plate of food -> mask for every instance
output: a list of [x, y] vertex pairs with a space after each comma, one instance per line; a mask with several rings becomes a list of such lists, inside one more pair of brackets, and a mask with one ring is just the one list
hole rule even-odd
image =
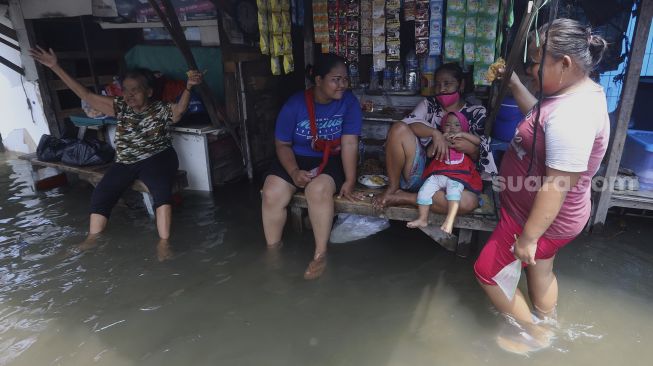
[[372, 175], [363, 175], [359, 176], [358, 181], [361, 184], [369, 188], [380, 188], [386, 186], [388, 183], [388, 177], [384, 175], [374, 174]]

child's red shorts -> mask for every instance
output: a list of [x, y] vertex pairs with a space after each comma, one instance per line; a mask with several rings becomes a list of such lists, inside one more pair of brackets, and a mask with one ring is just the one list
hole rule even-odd
[[[515, 236], [520, 236], [523, 230], [522, 226], [516, 223], [512, 217], [502, 208], [500, 214], [500, 219], [497, 226], [482, 250], [474, 266], [476, 277], [483, 283], [489, 285], [496, 285], [496, 283], [492, 278], [506, 266], [515, 260], [515, 257], [511, 250], [511, 248], [515, 242]], [[542, 236], [538, 241], [535, 259], [548, 259], [553, 257], [557, 252], [561, 248], [573, 240], [575, 238], [565, 239], [550, 239]], [[526, 268], [526, 263], [522, 265]]]

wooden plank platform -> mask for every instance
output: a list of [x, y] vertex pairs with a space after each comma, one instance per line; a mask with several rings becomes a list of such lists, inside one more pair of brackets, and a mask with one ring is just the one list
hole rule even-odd
[[[43, 167], [49, 167], [54, 168], [62, 172], [76, 174], [81, 179], [88, 182], [94, 186], [98, 184], [111, 164], [84, 167], [68, 165], [60, 162], [47, 162], [38, 160], [35, 153], [20, 156], [19, 158], [23, 160], [29, 161], [34, 170]], [[136, 180], [130, 188], [141, 193], [143, 197], [143, 201], [150, 217], [154, 218], [154, 213], [153, 200], [146, 185], [140, 180]], [[178, 170], [172, 190], [173, 193], [176, 193], [188, 186], [187, 173], [182, 170]]]
[[[422, 230], [428, 235], [448, 250], [457, 252], [457, 254], [464, 257], [469, 253], [473, 231], [493, 231], [498, 221], [495, 211], [495, 206], [491, 186], [487, 186], [481, 196], [483, 205], [467, 215], [458, 215], [453, 227], [460, 229], [458, 237], [449, 236], [438, 229], [444, 220], [445, 215], [429, 213], [429, 226]], [[412, 221], [418, 217], [417, 206], [396, 206], [379, 210], [372, 205], [373, 197], [382, 193], [382, 190], [365, 188], [357, 185], [356, 191], [362, 193], [365, 197], [362, 201], [351, 202], [345, 199], [334, 198], [335, 202], [335, 213], [347, 213], [368, 216], [372, 216], [401, 221]], [[303, 217], [306, 209], [308, 208], [306, 198], [303, 192], [297, 192], [289, 205], [291, 216], [291, 222], [295, 230], [302, 230]]]
[[[35, 153], [30, 154], [26, 154], [19, 157], [20, 159], [28, 161], [34, 166], [39, 167], [50, 167], [55, 168], [63, 172], [77, 174], [79, 178], [88, 182], [95, 186], [103, 177], [110, 164], [84, 167], [68, 165], [60, 162], [47, 162], [38, 160]], [[178, 170], [174, 185], [173, 186], [173, 192], [177, 192], [183, 190], [188, 184], [186, 172], [182, 170]], [[136, 191], [144, 193], [149, 193], [149, 192], [145, 184], [140, 180], [136, 180], [131, 188]]]

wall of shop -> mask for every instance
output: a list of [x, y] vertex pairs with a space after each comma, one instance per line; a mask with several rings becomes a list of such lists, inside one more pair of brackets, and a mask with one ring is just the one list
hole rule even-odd
[[0, 43], [0, 56], [17, 66], [23, 68], [25, 75], [20, 74], [4, 65], [0, 65], [0, 108], [2, 115], [0, 122], [0, 132], [5, 148], [11, 151], [25, 153], [34, 152], [42, 134], [49, 134], [49, 127], [43, 109], [34, 62], [26, 53], [26, 49], [29, 45], [20, 6], [17, 0], [10, 2], [10, 6], [0, 5], [0, 23], [4, 26], [15, 31], [15, 38], [4, 34], [0, 35], [5, 41], [20, 48], [19, 51], [5, 43]]

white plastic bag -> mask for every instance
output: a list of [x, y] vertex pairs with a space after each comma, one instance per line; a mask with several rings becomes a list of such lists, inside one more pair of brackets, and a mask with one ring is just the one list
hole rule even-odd
[[364, 238], [386, 229], [390, 226], [388, 219], [368, 216], [364, 216], [352, 214], [342, 214], [341, 212], [338, 216], [333, 226], [330, 237], [330, 242], [335, 243], [343, 243]]
[[507, 265], [498, 273], [492, 278], [497, 284], [501, 289], [507, 297], [511, 302], [516, 292], [522, 270], [521, 262], [518, 258], [516, 260]]

